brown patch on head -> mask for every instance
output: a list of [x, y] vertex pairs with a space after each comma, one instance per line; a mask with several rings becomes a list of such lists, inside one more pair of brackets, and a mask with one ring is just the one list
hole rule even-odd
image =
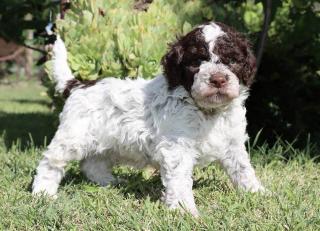
[[97, 80], [85, 80], [81, 81], [77, 79], [73, 79], [68, 81], [64, 90], [62, 94], [65, 99], [69, 97], [71, 93], [72, 89], [77, 88], [75, 87], [83, 88], [87, 88], [96, 84]]
[[242, 82], [247, 86], [251, 86], [256, 70], [256, 60], [251, 50], [251, 45], [247, 39], [243, 35], [232, 28], [222, 23], [216, 23], [226, 34], [218, 38], [215, 44], [213, 52], [219, 56], [220, 60], [223, 64], [228, 66], [230, 69], [239, 79]]
[[186, 90], [190, 91], [192, 85], [194, 80], [194, 75], [199, 72], [199, 67], [202, 61], [209, 60], [210, 56], [208, 49], [208, 45], [205, 41], [202, 32], [202, 28], [196, 28], [183, 37], [177, 39], [177, 41], [169, 46], [170, 48], [169, 52], [163, 56], [161, 63], [163, 65], [164, 73], [169, 85], [169, 89], [173, 89], [180, 85], [184, 86]]

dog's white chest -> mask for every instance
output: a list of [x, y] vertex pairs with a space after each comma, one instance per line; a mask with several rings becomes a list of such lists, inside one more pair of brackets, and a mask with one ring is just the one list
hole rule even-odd
[[202, 125], [198, 148], [200, 153], [199, 155], [198, 162], [199, 165], [205, 165], [211, 162], [221, 158], [231, 149], [233, 145], [243, 142], [247, 139], [246, 131], [246, 127], [245, 110], [243, 107], [236, 107], [231, 110], [212, 117], [206, 120]]

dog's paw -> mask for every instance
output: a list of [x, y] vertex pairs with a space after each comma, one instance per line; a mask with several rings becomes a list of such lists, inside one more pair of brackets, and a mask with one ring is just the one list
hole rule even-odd
[[245, 189], [245, 191], [253, 193], [258, 193], [262, 195], [269, 196], [273, 195], [272, 194], [272, 192], [260, 184], [256, 185], [254, 186], [256, 187], [250, 187], [252, 188]]
[[190, 213], [193, 217], [198, 218], [200, 215], [198, 210], [196, 207], [188, 208], [187, 208], [183, 205], [181, 205], [178, 207], [180, 211], [184, 214], [185, 213]]
[[32, 193], [33, 196], [36, 197], [44, 196], [49, 198], [55, 200], [58, 198], [57, 194], [49, 194], [47, 191], [43, 190], [39, 191], [37, 190], [33, 190]]
[[166, 197], [165, 192], [162, 192], [161, 201], [165, 203], [171, 211], [172, 210], [177, 210], [183, 214], [188, 213], [192, 215], [192, 216], [196, 218], [199, 217], [199, 213], [194, 202], [186, 201], [176, 201], [174, 202], [166, 200]]
[[48, 183], [48, 182], [39, 181], [35, 181], [33, 184], [32, 189], [32, 195], [37, 196], [45, 196], [53, 199], [57, 199], [57, 185]]
[[188, 207], [184, 204], [180, 202], [178, 206], [170, 206], [169, 209], [172, 210], [177, 210], [182, 214], [189, 214], [196, 218], [198, 218], [200, 215], [198, 209], [195, 207]]
[[273, 192], [266, 188], [262, 186], [261, 187], [257, 192], [258, 193], [263, 194], [261, 195], [269, 196], [273, 195]]

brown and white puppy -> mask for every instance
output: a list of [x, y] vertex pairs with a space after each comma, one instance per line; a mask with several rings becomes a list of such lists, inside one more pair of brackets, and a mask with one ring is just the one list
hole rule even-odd
[[265, 190], [256, 177], [244, 144], [247, 139], [244, 101], [247, 97], [248, 88], [252, 82], [255, 70], [255, 60], [247, 40], [239, 33], [223, 24], [211, 22], [197, 27], [192, 31], [171, 45], [169, 50], [162, 60], [164, 73], [151, 80], [122, 80], [115, 78], [106, 78], [95, 83], [89, 82], [85, 83], [75, 80], [67, 63], [67, 52], [63, 42], [59, 37], [53, 47], [53, 75], [57, 83], [56, 90], [68, 97], [60, 117], [60, 125], [38, 166], [33, 185], [33, 194], [44, 193], [52, 196], [56, 195], [59, 184], [64, 174], [64, 167], [70, 160], [81, 160], [81, 168], [89, 179], [102, 185], [106, 185], [114, 180], [112, 169], [113, 165], [127, 164], [139, 167], [151, 165], [160, 170], [162, 182], [165, 189], [163, 200], [171, 208], [183, 207], [195, 215], [198, 215], [192, 191], [192, 174], [194, 166], [208, 164], [216, 160], [224, 167], [236, 187], [253, 192]]

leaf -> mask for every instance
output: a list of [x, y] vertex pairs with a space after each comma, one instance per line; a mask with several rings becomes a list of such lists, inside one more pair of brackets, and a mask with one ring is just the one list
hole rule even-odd
[[256, 3], [262, 2], [261, 3], [263, 4], [264, 12], [267, 8], [267, 6], [268, 4], [266, 3], [270, 2], [271, 4], [271, 9], [270, 7], [271, 14], [270, 16], [271, 20], [270, 20], [271, 22], [274, 18], [278, 8], [281, 6], [282, 6], [282, 1], [277, 1], [279, 0], [274, 1], [270, 0], [257, 0]]
[[184, 22], [182, 32], [183, 30], [183, 34], [185, 34], [191, 30], [192, 29], [192, 25], [188, 22], [186, 22], [188, 21]]

